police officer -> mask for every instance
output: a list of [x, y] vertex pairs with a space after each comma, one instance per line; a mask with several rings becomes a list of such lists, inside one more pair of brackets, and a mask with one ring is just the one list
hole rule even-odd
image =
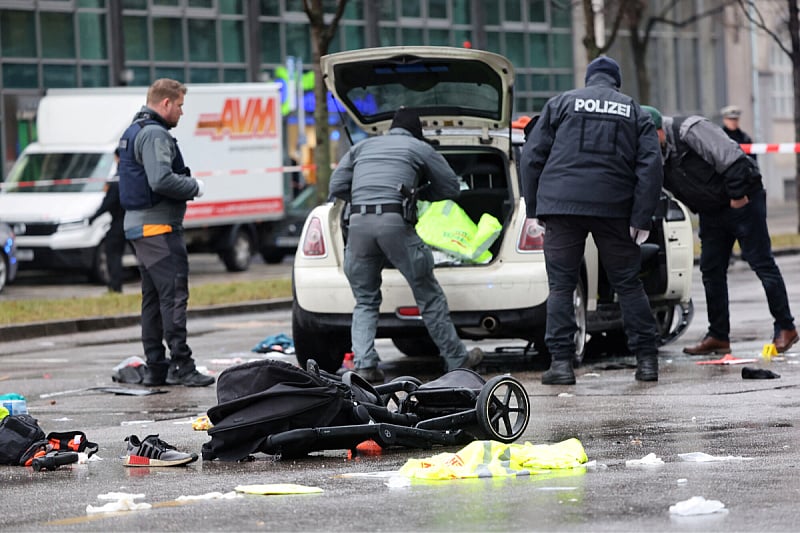
[[524, 146], [520, 166], [527, 216], [545, 222], [544, 251], [549, 287], [545, 341], [552, 357], [550, 369], [542, 375], [542, 384], [575, 384], [573, 361], [575, 353], [574, 336], [577, 330], [573, 305], [573, 294], [578, 284], [586, 237], [591, 232], [610, 282], [618, 296], [629, 347], [637, 359], [636, 380], [657, 382], [658, 372], [656, 324], [650, 310], [648, 299], [638, 275], [640, 270], [640, 246], [647, 238], [663, 181], [659, 143], [653, 120], [632, 98], [620, 92], [621, 74], [618, 64], [610, 57], [600, 56], [588, 65], [585, 78], [586, 87], [566, 92], [548, 100]]
[[420, 120], [416, 111], [403, 107], [396, 112], [388, 134], [367, 139], [353, 146], [341, 159], [330, 179], [330, 195], [352, 203], [344, 262], [344, 269], [356, 302], [352, 319], [351, 332], [355, 371], [370, 382], [384, 381], [383, 371], [378, 367], [379, 357], [374, 344], [381, 300], [381, 272], [386, 261], [396, 267], [409, 283], [427, 329], [450, 370], [461, 367], [473, 368], [481, 362], [484, 353], [478, 348], [467, 351], [450, 319], [446, 298], [433, 273], [433, 259], [431, 250], [418, 236], [412, 224], [404, 219], [402, 206], [403, 196], [398, 187], [403, 184], [410, 190], [422, 182], [431, 183], [421, 193], [421, 199], [432, 201], [454, 198], [460, 193], [458, 178], [443, 157], [424, 141]]
[[[204, 186], [203, 181], [192, 178], [174, 138], [168, 132], [179, 123], [187, 89], [181, 82], [165, 78], [156, 80], [149, 88], [146, 105], [142, 107], [120, 140], [120, 200], [125, 211], [124, 226], [126, 238], [131, 241], [139, 264], [142, 282], [142, 341], [148, 367], [142, 384], [153, 386], [165, 385], [206, 386], [215, 382], [214, 378], [198, 372], [187, 342], [186, 311], [188, 300], [188, 259], [182, 226], [187, 201], [202, 195]], [[166, 360], [164, 340], [170, 350], [170, 360]]]

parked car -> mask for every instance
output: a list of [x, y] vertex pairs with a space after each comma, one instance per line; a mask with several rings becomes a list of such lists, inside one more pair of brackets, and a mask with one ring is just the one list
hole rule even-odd
[[0, 222], [0, 292], [2, 292], [6, 285], [15, 279], [18, 265], [17, 264], [15, 234], [12, 228], [8, 224]]
[[[388, 130], [395, 110], [401, 105], [415, 108], [421, 116], [425, 138], [443, 155], [464, 183], [456, 201], [476, 223], [485, 212], [500, 220], [504, 229], [489, 249], [493, 258], [485, 264], [463, 262], [438, 264], [435, 273], [447, 297], [452, 319], [462, 339], [523, 339], [539, 356], [549, 356], [544, 341], [548, 286], [542, 247], [543, 231], [526, 216], [517, 169], [518, 154], [524, 140], [522, 131], [510, 128], [514, 73], [511, 63], [501, 56], [481, 50], [440, 47], [388, 47], [335, 53], [322, 58], [321, 67], [326, 84], [360, 127], [375, 136]], [[350, 330], [354, 300], [343, 270], [348, 204], [340, 200], [316, 207], [306, 219], [293, 267], [293, 340], [300, 365], [312, 357], [327, 371], [336, 371], [351, 348]], [[664, 191], [648, 241], [642, 247], [642, 279], [664, 343], [674, 340], [686, 329], [692, 317], [691, 284], [693, 261], [693, 233], [687, 209]], [[574, 305], [579, 329], [576, 335], [576, 365], [582, 361], [590, 336], [624, 345], [620, 308], [601, 264], [592, 238], [587, 240], [581, 280], [574, 293]], [[437, 348], [427, 333], [407, 283], [397, 270], [388, 268], [383, 271], [382, 298], [377, 337], [391, 339], [398, 349], [408, 355], [437, 354]]]

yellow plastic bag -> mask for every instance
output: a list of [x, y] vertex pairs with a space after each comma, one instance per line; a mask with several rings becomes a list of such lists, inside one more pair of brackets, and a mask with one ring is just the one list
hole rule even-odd
[[491, 260], [492, 256], [488, 249], [498, 237], [502, 229], [502, 224], [493, 216], [487, 213], [483, 214], [477, 226], [458, 204], [451, 200], [444, 200], [424, 205], [415, 228], [422, 240], [431, 247], [446, 251], [466, 261], [481, 263], [485, 263]]

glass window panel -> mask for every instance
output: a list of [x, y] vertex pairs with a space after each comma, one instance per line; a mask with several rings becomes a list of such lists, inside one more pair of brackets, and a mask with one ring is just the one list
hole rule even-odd
[[69, 65], [43, 65], [43, 86], [46, 88], [66, 88], [77, 87], [77, 67]]
[[458, 47], [464, 46], [464, 43], [469, 42], [471, 43], [472, 38], [471, 31], [467, 30], [454, 30], [453, 33], [455, 46], [460, 46]]
[[531, 22], [546, 22], [546, 0], [528, 0], [528, 20]]
[[17, 11], [7, 10], [0, 10], [0, 43], [2, 46], [0, 56], [4, 58], [13, 57], [37, 57], [35, 25], [34, 20], [34, 12]]
[[569, 2], [563, 2], [559, 0], [551, 0], [551, 23], [553, 27], [562, 28], [570, 28], [572, 23], [571, 16], [571, 7]]
[[529, 65], [533, 67], [544, 68], [549, 68], [548, 38], [547, 34], [541, 33], [532, 33], [529, 35], [530, 49], [530, 58]]
[[151, 78], [150, 71], [148, 67], [130, 67], [129, 69], [133, 75], [130, 84], [132, 86], [149, 86], [153, 80]]
[[198, 8], [209, 8], [213, 7], [213, 0], [188, 0], [188, 6]]
[[155, 67], [155, 79], [164, 78], [169, 78], [174, 79], [181, 82], [184, 82], [185, 73], [183, 67]]
[[156, 6], [178, 6], [179, 4], [179, 0], [152, 0], [153, 5]]
[[395, 21], [397, 18], [397, 12], [396, 7], [395, 0], [384, 0], [380, 2], [380, 9], [379, 16], [380, 20], [387, 21]]
[[84, 59], [107, 59], [107, 45], [106, 34], [105, 15], [92, 13], [78, 13], [79, 28], [80, 56]]
[[270, 16], [278, 16], [280, 13], [280, 6], [278, 0], [260, 0], [260, 11], [261, 15]]
[[107, 66], [97, 65], [83, 65], [81, 68], [81, 86], [86, 87], [105, 87], [109, 86], [109, 75]]
[[436, 46], [450, 46], [450, 32], [447, 30], [429, 30], [429, 44]]
[[532, 110], [532, 103], [531, 105], [532, 100], [530, 98], [522, 97], [515, 97], [514, 111], [517, 113], [524, 114]]
[[181, 19], [177, 18], [153, 18], [153, 27], [154, 59], [158, 61], [182, 61], [184, 57]]
[[330, 42], [328, 48], [328, 53], [334, 53], [343, 50], [342, 45], [342, 29], [340, 25], [340, 31], [337, 31]]
[[37, 65], [33, 64], [12, 64], [6, 63], [2, 65], [3, 81], [4, 88], [38, 88], [38, 82]]
[[575, 88], [574, 81], [574, 76], [571, 74], [557, 74], [553, 76], [555, 84], [554, 88], [556, 92], [561, 92], [569, 90]]
[[525, 52], [527, 50], [527, 46], [525, 42], [525, 34], [518, 32], [505, 32], [505, 56], [515, 65], [526, 65]]
[[401, 17], [413, 17], [417, 18], [421, 16], [422, 11], [421, 10], [420, 0], [402, 0], [401, 5]]
[[209, 62], [217, 60], [216, 26], [214, 19], [188, 19], [189, 53], [189, 61], [202, 61]]
[[499, 32], [487, 32], [487, 50], [500, 54], [502, 53], [501, 49], [500, 36]]
[[572, 42], [572, 38], [571, 34], [553, 34], [551, 37], [552, 42], [553, 58], [552, 67], [557, 68], [571, 68], [573, 64]]
[[551, 82], [551, 77], [546, 74], [540, 74], [536, 73], [531, 76], [532, 90], [541, 92], [546, 91], [552, 91]]
[[143, 10], [147, 9], [147, 0], [123, 0], [123, 9], [128, 9]]
[[265, 23], [261, 25], [261, 45], [262, 61], [269, 63], [282, 63], [280, 31], [280, 24], [276, 23]]
[[244, 37], [243, 24], [241, 21], [221, 20], [223, 59], [224, 62], [245, 62]]
[[397, 31], [395, 27], [380, 27], [379, 30], [379, 36], [380, 46], [394, 46], [398, 44], [397, 37]]
[[402, 36], [402, 43], [405, 45], [424, 45], [424, 38], [422, 29], [410, 28], [401, 28]]
[[189, 81], [192, 83], [219, 83], [219, 74], [218, 69], [212, 68], [191, 68], [189, 72]]
[[428, 18], [446, 19], [448, 17], [447, 8], [447, 0], [428, 0]]
[[526, 91], [530, 90], [529, 80], [530, 76], [526, 74], [522, 74], [519, 70], [515, 70], [515, 80], [514, 82], [515, 92]]
[[293, 24], [289, 23], [285, 25], [286, 33], [286, 37], [287, 55], [291, 55], [302, 58], [304, 62], [310, 62], [311, 58], [310, 45], [310, 34], [308, 24]]
[[223, 82], [228, 83], [232, 83], [247, 82], [247, 75], [246, 70], [242, 69], [225, 69], [223, 73]]
[[534, 111], [541, 111], [549, 99], [549, 97], [534, 97], [531, 110]]
[[344, 32], [346, 49], [351, 50], [365, 47], [364, 26], [344, 26]]
[[[292, 11], [304, 13], [303, 8], [303, 0], [286, 0], [286, 11]], [[278, 2], [275, 0], [271, 1], [277, 4]]]
[[42, 12], [40, 16], [42, 48], [42, 57], [49, 58], [76, 58], [74, 37], [75, 33], [72, 15], [67, 13], [52, 13]]
[[484, 9], [485, 18], [487, 25], [498, 25], [500, 20], [500, 15], [499, 10], [497, 6], [487, 6], [486, 3], [481, 3], [482, 9]]
[[[222, 14], [243, 14], [243, 5], [242, 0], [219, 0], [219, 12]], [[272, 4], [278, 4], [273, 0]]]
[[453, 0], [453, 13], [452, 17], [455, 24], [471, 24], [471, 4], [470, 0]]
[[129, 17], [127, 16], [123, 18], [123, 26], [125, 55], [128, 60], [149, 60], [149, 49], [147, 25], [147, 19], [144, 17]]
[[504, 20], [509, 21], [522, 21], [521, 4], [520, 0], [505, 0], [504, 5], [505, 9], [504, 14]]
[[90, 7], [88, 8], [97, 7], [105, 7], [105, 0], [79, 0], [78, 5], [80, 7]]
[[[364, 20], [364, 11], [363, 0], [348, 0], [344, 13], [342, 18], [350, 20]], [[335, 12], [335, 8], [331, 8], [330, 14]]]

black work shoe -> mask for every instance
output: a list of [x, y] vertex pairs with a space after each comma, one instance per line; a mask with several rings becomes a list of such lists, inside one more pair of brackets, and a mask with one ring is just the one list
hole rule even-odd
[[384, 372], [376, 366], [375, 367], [361, 368], [356, 368], [352, 370], [355, 373], [361, 377], [365, 380], [371, 383], [383, 383], [385, 379]]
[[640, 381], [649, 382], [658, 381], [658, 355], [648, 355], [646, 356], [641, 356], [637, 357], [637, 369], [635, 375], [635, 380]]
[[160, 467], [185, 465], [198, 460], [198, 455], [194, 453], [186, 453], [177, 451], [175, 447], [159, 439], [157, 435], [151, 435], [140, 441], [136, 435], [132, 435], [124, 439], [128, 442], [127, 451], [124, 460], [124, 466], [133, 467]]
[[547, 385], [574, 385], [576, 381], [572, 365], [572, 361], [568, 359], [569, 360], [552, 360], [550, 368], [542, 376], [541, 383]]
[[211, 385], [215, 382], [215, 378], [201, 373], [197, 371], [193, 361], [182, 364], [174, 364], [170, 365], [166, 378], [166, 383], [170, 385], [181, 385], [189, 387], [202, 387]]
[[473, 347], [467, 354], [465, 360], [457, 367], [460, 368], [473, 369], [479, 365], [482, 361], [484, 357], [484, 353], [482, 349], [477, 347]]
[[166, 367], [160, 367], [162, 366], [155, 367], [147, 365], [144, 371], [141, 383], [146, 386], [164, 386], [167, 382], [167, 374]]

